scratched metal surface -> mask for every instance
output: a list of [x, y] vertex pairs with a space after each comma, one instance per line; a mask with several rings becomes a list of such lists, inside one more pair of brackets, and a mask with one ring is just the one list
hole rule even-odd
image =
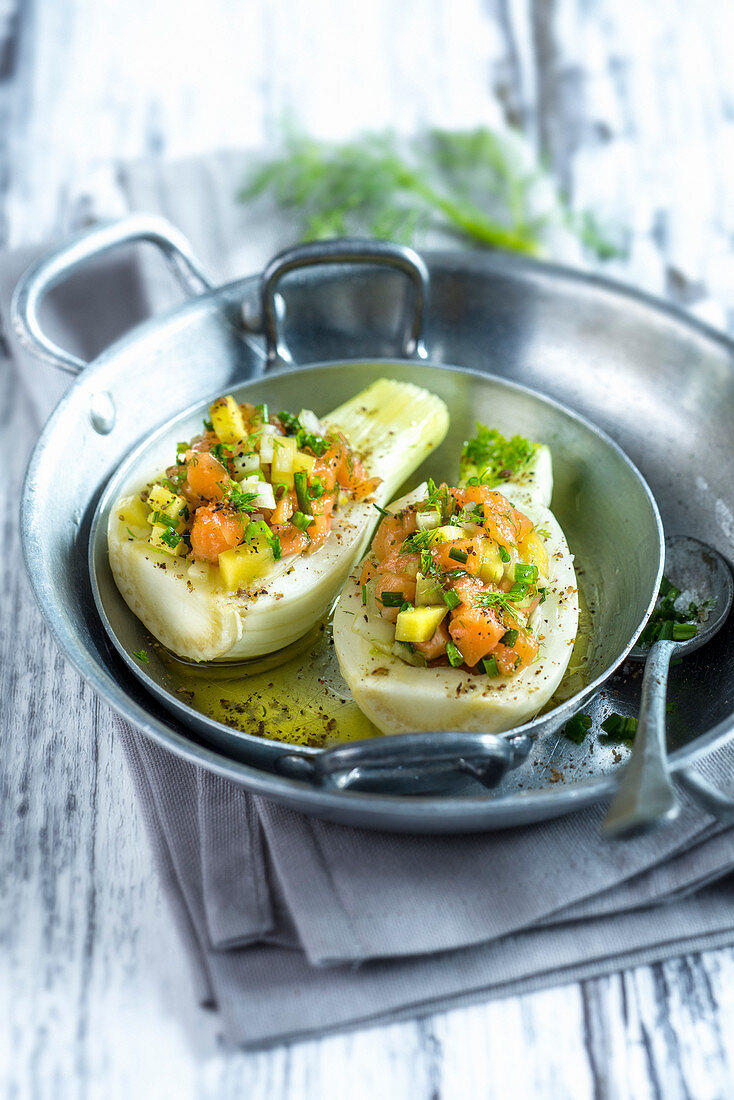
[[[733, 132], [734, 72], [729, 63], [733, 11], [723, 0], [661, 6], [652, 1], [444, 2], [374, 3], [368, 29], [361, 8], [317, 0], [293, 33], [295, 5], [209, 3], [203, 29], [198, 5], [179, 3], [174, 23], [168, 3], [130, 0], [112, 36], [109, 9], [90, 0], [41, 0], [21, 8], [7, 0], [0, 4], [0, 208], [4, 239], [15, 245], [46, 239], [78, 226], [92, 209], [111, 214], [152, 200], [184, 228], [217, 267], [218, 235], [228, 230], [211, 192], [203, 190], [197, 210], [177, 211], [154, 167], [147, 182], [110, 169], [111, 158], [176, 156], [261, 143], [284, 108], [295, 105], [310, 128], [335, 138], [366, 125], [398, 124], [408, 129], [425, 120], [456, 126], [506, 117], [521, 123], [578, 202], [619, 218], [631, 228], [629, 260], [610, 270], [723, 326], [733, 318], [734, 265], [727, 245], [734, 227], [734, 208], [727, 185]], [[606, 978], [446, 1013], [436, 1017], [247, 1055], [221, 1056], [212, 1023], [192, 1005], [186, 971], [152, 868], [140, 816], [112, 734], [110, 715], [60, 657], [41, 623], [22, 571], [15, 520], [19, 482], [39, 418], [3, 360], [0, 364], [0, 420], [6, 469], [0, 487], [4, 555], [0, 556], [0, 675], [1, 721], [0, 1088], [8, 1096], [337, 1098], [346, 1079], [359, 1100], [387, 1087], [401, 1097], [728, 1097], [734, 1080], [734, 950], [718, 950]], [[328, 80], [312, 80], [358, 37], [363, 63], [335, 64], [336, 98]], [[277, 242], [263, 230], [237, 262], [254, 271]]]

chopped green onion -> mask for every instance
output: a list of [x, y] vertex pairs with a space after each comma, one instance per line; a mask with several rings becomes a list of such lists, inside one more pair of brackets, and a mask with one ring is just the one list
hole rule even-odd
[[458, 549], [452, 548], [449, 552], [448, 557], [463, 564], [467, 563], [468, 557], [467, 552]]
[[362, 605], [366, 607], [367, 601], [367, 584], [363, 583], [361, 587], [362, 593]]
[[500, 675], [497, 663], [496, 658], [493, 656], [481, 661], [485, 672], [488, 677], [496, 677]]
[[174, 529], [169, 527], [160, 535], [160, 540], [172, 549], [175, 549], [181, 541], [181, 537]]
[[211, 419], [204, 419], [203, 424], [205, 431], [209, 432], [213, 432], [214, 428], [213, 423]]
[[518, 629], [508, 629], [500, 640], [501, 643], [509, 647], [513, 647], [516, 643], [518, 638]]
[[307, 473], [303, 470], [294, 472], [294, 485], [299, 508], [302, 513], [306, 515], [312, 515], [312, 508], [308, 492]]
[[446, 647], [446, 652], [449, 662], [452, 667], [457, 667], [464, 663], [464, 658], [459, 650], [453, 642], [449, 641]]
[[500, 545], [498, 546], [499, 550], [500, 558], [503, 563], [508, 563], [511, 559], [509, 553], [504, 546]]
[[306, 515], [300, 511], [296, 511], [292, 517], [290, 522], [299, 529], [307, 533], [308, 527], [314, 523], [314, 517], [310, 515]]
[[132, 656], [138, 660], [144, 663], [149, 663], [149, 658], [147, 654], [146, 650], [142, 649], [138, 651], [132, 651]]
[[578, 713], [571, 718], [564, 726], [564, 733], [567, 738], [577, 744], [583, 742], [592, 724], [591, 716], [586, 714]]
[[157, 510], [152, 513], [151, 522], [175, 529], [178, 525], [180, 519], [171, 516], [163, 512]]
[[267, 423], [269, 419], [268, 403], [262, 403], [255, 406], [255, 410], [260, 414], [260, 418], [263, 423]]
[[633, 717], [627, 717], [614, 713], [601, 723], [601, 727], [604, 732], [615, 738], [628, 740], [634, 739], [638, 724], [638, 719]]
[[462, 602], [461, 598], [452, 588], [443, 592], [443, 597], [444, 601], [450, 610], [457, 608]]
[[675, 623], [673, 626], [673, 640], [679, 641], [688, 640], [694, 637], [698, 634], [698, 627], [692, 623]]
[[515, 565], [514, 574], [515, 581], [528, 581], [534, 584], [538, 578], [538, 570], [537, 566], [519, 562]]
[[277, 561], [282, 559], [282, 549], [279, 535], [273, 532], [268, 527], [268, 532], [266, 533], [266, 537], [272, 551], [274, 560]]
[[184, 441], [179, 441], [176, 445], [176, 450], [178, 456], [186, 453], [190, 448], [190, 444]]
[[385, 607], [401, 607], [404, 601], [404, 595], [400, 592], [383, 592], [379, 598]]

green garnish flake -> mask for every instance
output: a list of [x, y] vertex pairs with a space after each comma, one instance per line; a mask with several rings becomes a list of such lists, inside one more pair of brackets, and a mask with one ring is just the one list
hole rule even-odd
[[234, 453], [234, 449], [230, 444], [220, 443], [215, 444], [210, 448], [210, 452], [222, 465], [226, 467], [229, 459]]
[[159, 524], [169, 528], [174, 529], [178, 526], [179, 520], [161, 511], [155, 510], [152, 514], [150, 522]]
[[464, 663], [464, 658], [457, 646], [453, 642], [449, 641], [446, 646], [446, 652], [449, 662], [452, 667], [457, 667]]
[[234, 487], [229, 487], [228, 492], [229, 503], [239, 511], [247, 513], [255, 511], [254, 501], [258, 495], [254, 492], [243, 492]]
[[478, 478], [480, 483], [492, 487], [499, 485], [521, 473], [528, 465], [535, 454], [539, 445], [517, 435], [508, 440], [498, 431], [477, 423], [477, 431], [475, 436], [465, 443], [460, 460], [460, 477], [462, 481]]
[[582, 743], [586, 737], [592, 725], [592, 718], [589, 714], [578, 713], [571, 718], [564, 726], [564, 734], [570, 740], [578, 744]]
[[322, 479], [318, 476], [313, 477], [309, 486], [309, 494], [312, 499], [318, 499], [322, 497], [326, 491]]
[[708, 601], [698, 606], [691, 602], [685, 610], [678, 610], [675, 605], [682, 592], [668, 578], [663, 577], [660, 586], [657, 604], [639, 638], [639, 644], [644, 647], [650, 646], [659, 640], [667, 640], [684, 641], [696, 636], [698, 632], [698, 625], [694, 620], [698, 619], [714, 605]]
[[442, 592], [444, 601], [450, 610], [456, 609], [462, 602], [461, 597], [452, 588]]
[[172, 549], [176, 549], [180, 543], [182, 537], [173, 528], [169, 527], [160, 535], [160, 540]]
[[142, 663], [149, 663], [149, 658], [147, 654], [146, 650], [142, 649], [141, 650], [132, 652], [132, 656]]
[[362, 605], [366, 607], [367, 601], [367, 584], [363, 583], [361, 587], [362, 595]]
[[129, 526], [127, 526], [127, 530], [129, 538], [129, 541], [134, 541], [138, 538], [137, 537], [134, 533]]
[[308, 431], [304, 428], [299, 418], [282, 409], [277, 415], [283, 426], [287, 436], [295, 436], [297, 448], [301, 450], [309, 449], [316, 457], [321, 457], [328, 449], [330, 445], [328, 440], [324, 437]]
[[615, 739], [628, 740], [633, 740], [637, 731], [638, 723], [638, 719], [634, 717], [627, 717], [614, 712], [601, 723], [601, 729], [611, 737]]
[[279, 535], [274, 533], [268, 528], [265, 536], [272, 551], [274, 560], [277, 561], [282, 559], [282, 549]]
[[373, 502], [373, 506], [378, 512], [382, 517], [387, 517], [392, 514], [387, 510], [377, 504]]
[[497, 663], [496, 658], [493, 656], [485, 659], [481, 662], [485, 672], [488, 677], [496, 677], [500, 675]]

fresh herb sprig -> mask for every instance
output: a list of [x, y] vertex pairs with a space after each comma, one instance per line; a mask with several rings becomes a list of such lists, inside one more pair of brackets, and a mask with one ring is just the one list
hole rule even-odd
[[522, 472], [528, 465], [538, 449], [538, 444], [516, 434], [509, 440], [498, 431], [477, 423], [477, 430], [475, 436], [464, 444], [460, 460], [460, 475], [462, 482], [487, 485], [491, 487], [498, 485]]
[[468, 131], [429, 130], [411, 140], [402, 140], [390, 133], [368, 133], [342, 144], [324, 143], [291, 131], [285, 134], [282, 154], [256, 168], [239, 194], [243, 202], [266, 193], [297, 219], [300, 239], [311, 240], [363, 234], [411, 243], [418, 231], [435, 225], [476, 246], [495, 247], [535, 256], [544, 253], [543, 234], [549, 223], [561, 224], [574, 233], [591, 252], [604, 259], [620, 252], [604, 236], [592, 215], [574, 213], [556, 189], [547, 210], [540, 214], [536, 201], [539, 185], [547, 184], [547, 175], [534, 164], [520, 135], [512, 132], [500, 134], [482, 126]]

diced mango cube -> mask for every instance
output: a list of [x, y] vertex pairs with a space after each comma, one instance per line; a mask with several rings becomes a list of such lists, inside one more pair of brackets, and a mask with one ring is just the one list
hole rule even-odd
[[177, 495], [161, 485], [156, 484], [151, 488], [148, 498], [148, 509], [152, 512], [158, 511], [175, 518], [180, 517], [188, 505], [185, 498]]
[[294, 472], [303, 471], [311, 475], [316, 463], [316, 458], [301, 451], [296, 451], [293, 462], [293, 466]]
[[247, 437], [247, 431], [241, 409], [233, 396], [229, 395], [216, 400], [210, 408], [210, 416], [215, 432], [222, 443], [231, 445], [242, 442]]
[[433, 606], [426, 606], [416, 607], [402, 611], [398, 615], [396, 623], [395, 640], [399, 642], [422, 643], [430, 640], [441, 622], [448, 612], [448, 606], [444, 603], [443, 607]]
[[271, 466], [271, 483], [276, 484], [283, 484], [289, 487], [294, 487], [294, 461], [296, 453], [295, 441], [289, 437], [277, 437], [274, 441], [274, 451]]
[[133, 527], [148, 528], [149, 524], [148, 516], [149, 508], [137, 495], [126, 499], [119, 513], [119, 518], [121, 523]]
[[234, 591], [249, 584], [267, 574], [274, 563], [273, 551], [264, 535], [259, 535], [238, 546], [219, 554], [218, 563], [222, 582], [229, 591]]
[[484, 539], [482, 542], [482, 563], [479, 572], [479, 577], [483, 582], [488, 583], [497, 584], [502, 578], [504, 574], [504, 564], [502, 560], [499, 547], [495, 542], [490, 539]]

